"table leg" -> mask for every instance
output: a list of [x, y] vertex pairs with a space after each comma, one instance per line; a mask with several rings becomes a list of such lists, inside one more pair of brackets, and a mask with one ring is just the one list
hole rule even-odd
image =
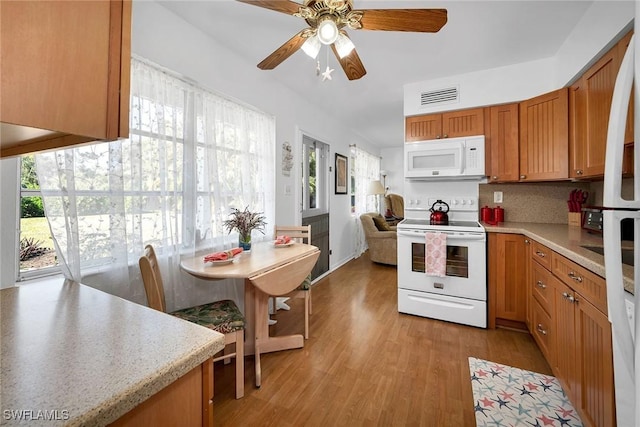
[[245, 327], [245, 355], [253, 355], [255, 346], [255, 313], [254, 309], [255, 303], [255, 288], [249, 279], [245, 279], [244, 286], [244, 305]]

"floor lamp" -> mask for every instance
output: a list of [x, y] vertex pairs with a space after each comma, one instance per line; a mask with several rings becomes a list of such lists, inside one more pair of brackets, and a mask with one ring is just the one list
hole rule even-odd
[[374, 195], [376, 198], [376, 212], [380, 213], [379, 208], [379, 195], [383, 195], [385, 194], [385, 190], [383, 185], [380, 180], [372, 180], [374, 181], [370, 181], [367, 194], [370, 195]]

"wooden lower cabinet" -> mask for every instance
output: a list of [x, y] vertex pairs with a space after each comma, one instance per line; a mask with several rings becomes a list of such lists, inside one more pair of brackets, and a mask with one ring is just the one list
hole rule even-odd
[[606, 314], [602, 311], [603, 303], [606, 311], [606, 296], [601, 292], [606, 291], [605, 280], [558, 254], [532, 241], [531, 245], [529, 294], [532, 314], [529, 329], [573, 405], [578, 411], [585, 426], [615, 426], [615, 404], [611, 326]]
[[489, 327], [503, 326], [526, 330], [526, 307], [527, 279], [528, 263], [526, 238], [522, 235], [502, 233], [490, 233], [488, 237], [489, 253], [489, 265], [488, 269], [489, 283]]
[[209, 359], [189, 372], [118, 419], [110, 426], [176, 426], [213, 427], [213, 361]]

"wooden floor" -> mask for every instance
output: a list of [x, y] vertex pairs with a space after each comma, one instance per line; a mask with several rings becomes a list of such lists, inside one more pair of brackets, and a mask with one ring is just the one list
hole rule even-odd
[[[217, 362], [214, 370], [215, 380], [214, 417], [216, 426], [410, 426], [475, 426], [474, 405], [469, 377], [468, 357], [471, 356], [551, 375], [551, 370], [529, 334], [505, 330], [486, 330], [397, 313], [397, 268], [372, 263], [366, 255], [348, 263], [313, 286], [313, 312], [310, 323], [310, 337], [300, 349], [262, 355], [262, 388], [256, 389], [254, 383], [253, 357], [246, 357], [245, 398], [234, 400], [234, 362], [227, 366]], [[277, 324], [271, 327], [271, 335], [303, 332], [303, 300], [290, 301], [291, 311], [277, 311]]]

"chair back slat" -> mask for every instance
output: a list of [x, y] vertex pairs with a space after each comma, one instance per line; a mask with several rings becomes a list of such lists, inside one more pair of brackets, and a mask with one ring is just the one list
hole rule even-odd
[[274, 233], [275, 231], [275, 237], [282, 235], [285, 235], [290, 237], [294, 240], [299, 243], [305, 243], [310, 244], [311, 240], [311, 225], [307, 225], [303, 226], [275, 226]]
[[151, 245], [146, 245], [144, 254], [139, 260], [139, 264], [147, 298], [149, 307], [166, 313], [166, 307], [163, 283], [155, 251]]

